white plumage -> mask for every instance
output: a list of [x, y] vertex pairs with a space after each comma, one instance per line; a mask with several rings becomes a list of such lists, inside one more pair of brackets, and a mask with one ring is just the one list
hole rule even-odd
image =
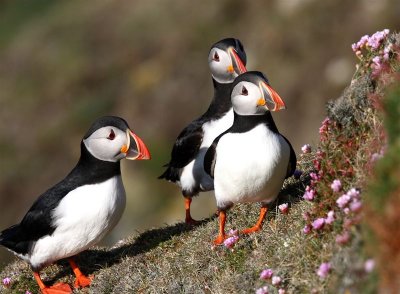
[[121, 217], [124, 210], [126, 201], [125, 192], [122, 181], [121, 176], [117, 175], [101, 183], [81, 186], [70, 192], [62, 199], [52, 214], [53, 219], [56, 229], [53, 233], [38, 240], [35, 244], [28, 259], [33, 266], [42, 266], [63, 258], [69, 257], [87, 249], [101, 240], [117, 223]]
[[231, 203], [252, 202], [263, 202], [268, 203], [274, 200], [278, 194], [286, 175], [289, 158], [289, 146], [281, 135], [273, 132], [264, 125], [260, 125], [245, 133], [226, 133], [220, 140], [217, 146], [217, 157], [214, 174], [215, 195], [218, 207], [223, 207]]

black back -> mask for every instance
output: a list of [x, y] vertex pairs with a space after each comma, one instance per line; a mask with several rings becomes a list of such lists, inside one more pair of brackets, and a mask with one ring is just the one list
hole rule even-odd
[[[15, 225], [1, 232], [0, 237], [0, 244], [19, 254], [24, 254], [28, 253], [33, 243], [42, 237], [52, 234], [56, 228], [52, 218], [52, 211], [57, 207], [60, 202], [68, 193], [81, 186], [91, 184], [100, 183], [115, 176], [120, 174], [120, 162], [111, 162], [99, 160], [91, 155], [86, 148], [83, 142], [81, 142], [81, 156], [77, 164], [67, 177], [41, 195], [37, 199], [24, 217], [20, 224]], [[87, 138], [92, 133], [100, 127], [115, 124], [110, 124], [106, 116], [106, 119], [97, 124], [97, 129], [91, 128], [85, 138]]]

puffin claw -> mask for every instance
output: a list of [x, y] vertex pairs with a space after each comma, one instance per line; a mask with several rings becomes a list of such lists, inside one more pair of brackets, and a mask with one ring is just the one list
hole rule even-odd
[[55, 285], [41, 289], [42, 294], [63, 294], [72, 293], [72, 290], [68, 284], [64, 283], [57, 283]]

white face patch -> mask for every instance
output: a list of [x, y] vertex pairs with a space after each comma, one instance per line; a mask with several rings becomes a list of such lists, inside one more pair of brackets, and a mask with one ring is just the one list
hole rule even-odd
[[258, 106], [257, 103], [259, 99], [263, 99], [263, 94], [259, 86], [247, 81], [242, 81], [236, 85], [232, 91], [231, 97], [233, 108], [235, 112], [241, 115], [261, 115], [266, 112], [267, 108], [263, 106]]
[[[228, 52], [218, 48], [212, 48], [209, 54], [208, 60], [210, 69], [213, 77], [217, 82], [222, 83], [232, 83], [238, 75], [233, 69], [233, 64], [232, 59]], [[231, 70], [228, 69], [231, 68]]]
[[115, 162], [125, 157], [125, 153], [121, 153], [121, 147], [125, 144], [127, 144], [127, 137], [126, 133], [119, 129], [115, 127], [111, 126], [107, 126], [99, 129], [92, 134], [92, 135], [85, 139], [83, 141], [87, 149], [92, 155], [98, 159], [105, 161]]

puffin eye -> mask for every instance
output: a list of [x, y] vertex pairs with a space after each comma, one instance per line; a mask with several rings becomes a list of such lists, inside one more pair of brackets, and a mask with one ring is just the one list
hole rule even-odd
[[242, 88], [241, 94], [245, 96], [249, 95], [248, 94], [248, 91], [246, 87], [244, 85]]
[[214, 60], [218, 62], [220, 61], [219, 56], [217, 52], [215, 52], [213, 57], [213, 61]]
[[111, 130], [107, 138], [107, 139], [112, 140], [114, 140], [116, 135], [115, 134], [112, 128]]

